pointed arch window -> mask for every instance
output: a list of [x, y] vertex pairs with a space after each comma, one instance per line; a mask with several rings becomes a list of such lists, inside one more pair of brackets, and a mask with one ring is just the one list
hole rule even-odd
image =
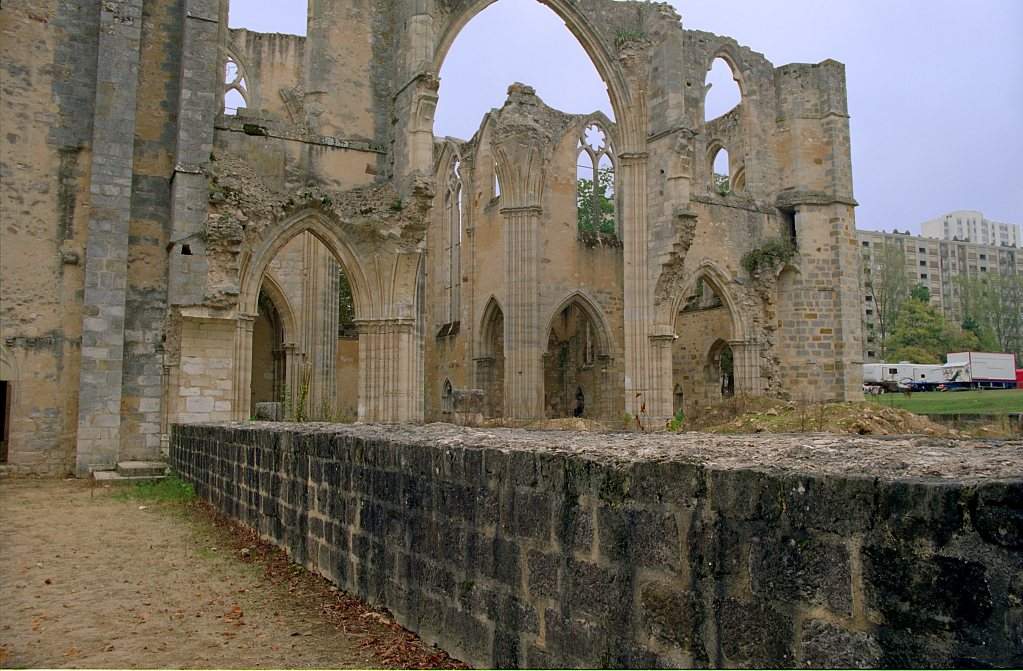
[[705, 122], [716, 119], [730, 112], [742, 103], [742, 92], [738, 77], [729, 62], [719, 56], [713, 60], [705, 78], [704, 117]]
[[732, 181], [730, 171], [730, 159], [729, 152], [722, 145], [716, 145], [711, 148], [710, 156], [711, 172], [711, 187], [713, 191], [723, 196], [732, 192]]
[[447, 246], [448, 260], [448, 268], [447, 287], [449, 300], [448, 304], [449, 308], [448, 323], [460, 322], [461, 244], [463, 228], [464, 204], [463, 200], [464, 188], [464, 182], [462, 174], [462, 163], [459, 157], [454, 156], [448, 173], [447, 192], [445, 197], [448, 234]]
[[616, 157], [607, 131], [598, 122], [591, 122], [582, 129], [577, 145], [577, 218], [578, 228], [581, 233], [595, 233], [614, 236], [618, 235], [616, 192]]
[[231, 115], [237, 114], [238, 110], [248, 107], [248, 87], [244, 71], [235, 58], [229, 56], [225, 63], [224, 78], [224, 114]]

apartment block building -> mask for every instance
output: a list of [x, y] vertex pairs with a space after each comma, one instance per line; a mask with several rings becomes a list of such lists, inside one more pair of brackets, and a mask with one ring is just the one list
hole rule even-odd
[[[906, 233], [857, 230], [862, 256], [861, 289], [863, 301], [864, 362], [881, 361], [876, 311], [872, 297], [866, 287], [870, 276], [878, 272], [882, 263], [884, 245], [889, 244], [899, 246], [904, 252], [905, 270], [910, 288], [921, 284], [929, 289], [932, 305], [940, 309], [950, 320], [958, 322], [963, 319], [960, 289], [957, 280], [960, 276], [981, 277], [988, 275], [1023, 275], [1023, 252], [1018, 243], [985, 244], [970, 241], [917, 236]], [[953, 231], [958, 226], [953, 212]]]
[[1001, 246], [1006, 245], [1019, 247], [1022, 243], [1020, 225], [998, 222], [987, 219], [980, 211], [958, 210], [921, 223], [921, 230], [924, 237], [935, 238], [943, 240], [956, 240], [988, 245]]

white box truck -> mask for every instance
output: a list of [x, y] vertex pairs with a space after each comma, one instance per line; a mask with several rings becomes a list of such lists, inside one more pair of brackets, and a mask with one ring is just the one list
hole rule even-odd
[[957, 384], [966, 383], [972, 388], [985, 389], [1011, 389], [1016, 387], [1015, 354], [975, 352], [948, 353], [947, 358], [948, 364], [963, 366], [965, 373], [957, 380]]

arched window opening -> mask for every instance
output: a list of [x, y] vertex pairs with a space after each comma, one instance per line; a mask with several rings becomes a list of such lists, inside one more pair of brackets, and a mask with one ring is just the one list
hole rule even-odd
[[240, 109], [245, 109], [248, 105], [248, 90], [244, 72], [237, 62], [232, 58], [228, 58], [225, 64], [224, 91], [224, 114], [231, 115], [237, 114]]
[[443, 413], [449, 416], [453, 414], [454, 408], [454, 396], [452, 384], [449, 379], [445, 379], [442, 388], [442, 401], [441, 405]]
[[577, 220], [579, 232], [614, 236], [618, 234], [616, 199], [616, 176], [614, 154], [607, 132], [598, 124], [592, 123], [582, 129], [577, 145]]
[[338, 263], [338, 337], [342, 339], [358, 339], [358, 331], [355, 319], [355, 308], [351, 285], [343, 267]]
[[704, 121], [710, 121], [720, 117], [737, 107], [742, 101], [742, 94], [735, 74], [729, 65], [724, 59], [719, 57], [714, 60], [705, 80]]
[[673, 416], [678, 416], [679, 413], [684, 410], [684, 393], [681, 384], [675, 384], [673, 392]]
[[498, 175], [496, 161], [493, 167], [493, 190], [492, 195], [495, 199], [500, 197], [501, 193], [500, 181]]
[[447, 192], [445, 200], [447, 210], [448, 228], [447, 250], [448, 260], [448, 272], [446, 280], [448, 299], [448, 324], [453, 324], [460, 321], [461, 249], [461, 243], [463, 224], [463, 195], [464, 189], [460, 159], [456, 156], [452, 160], [448, 175]]
[[722, 147], [718, 147], [713, 151], [711, 165], [712, 189], [717, 193], [721, 195], [726, 195], [732, 192], [732, 186], [730, 174], [730, 159], [728, 151]]
[[475, 133], [484, 114], [505, 102], [508, 85], [514, 82], [530, 84], [547, 105], [565, 112], [588, 113], [598, 110], [613, 118], [606, 87], [589, 56], [561, 18], [545, 5], [531, 0], [501, 0], [480, 11], [457, 34], [440, 67], [439, 99], [435, 114], [434, 135], [468, 138]]
[[731, 346], [719, 339], [711, 348], [708, 354], [707, 377], [708, 384], [715, 385], [721, 398], [725, 399], [733, 397], [735, 393], [734, 359]]
[[288, 0], [288, 2], [267, 2], [263, 0], [230, 0], [228, 22], [229, 28], [242, 28], [257, 32], [280, 33], [303, 36], [307, 35], [308, 7], [308, 0]]

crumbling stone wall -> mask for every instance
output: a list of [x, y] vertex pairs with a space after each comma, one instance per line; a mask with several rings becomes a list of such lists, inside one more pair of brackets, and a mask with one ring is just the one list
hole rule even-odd
[[295, 561], [393, 613], [399, 622], [477, 667], [820, 667], [1017, 666], [1023, 662], [1023, 530], [1018, 509], [1023, 496], [1023, 444], [961, 445], [827, 436], [773, 437], [574, 435], [561, 432], [475, 431], [440, 425], [412, 428], [224, 424], [175, 426], [171, 454], [173, 467], [215, 506], [286, 549]]
[[[310, 230], [346, 265], [356, 297], [359, 339], [356, 413], [363, 420], [399, 422], [438, 417], [444, 380], [460, 390], [487, 389], [486, 413], [538, 419], [543, 413], [543, 357], [548, 319], [572, 295], [606, 321], [609, 415], [643, 415], [647, 426], [661, 426], [672, 413], [674, 324], [688, 286], [712, 276], [736, 322], [737, 392], [828, 399], [859, 398], [860, 327], [844, 66], [834, 61], [777, 66], [730, 38], [687, 29], [667, 4], [602, 0], [544, 0], [576, 36], [607, 86], [612, 107], [620, 245], [590, 245], [574, 233], [574, 128], [587, 119], [549, 109], [523, 83], [511, 86], [508, 104], [488, 115], [469, 142], [433, 137], [441, 65], [458, 32], [487, 4], [468, 0], [404, 3], [310, 0], [306, 38], [228, 29], [228, 0], [106, 0], [102, 3], [11, 0], [0, 11], [5, 89], [0, 159], [3, 229], [0, 311], [5, 375], [14, 379], [9, 461], [19, 470], [52, 473], [110, 468], [118, 459], [158, 457], [171, 420], [248, 416], [254, 318], [261, 277], [268, 259], [293, 236]], [[437, 247], [443, 167], [453, 151], [462, 156], [470, 197], [460, 265], [461, 315], [453, 320], [436, 300], [443, 253]], [[742, 87], [743, 102], [718, 120], [703, 122], [704, 77], [715, 55], [727, 59]], [[709, 165], [715, 143], [726, 145], [745, 186], [727, 197], [712, 190]], [[233, 56], [244, 69], [251, 104], [238, 115], [224, 115], [224, 60]], [[745, 255], [786, 236], [798, 251], [787, 261], [751, 272], [742, 262]], [[485, 318], [496, 304], [504, 321], [500, 347], [483, 337]], [[503, 183], [500, 198], [492, 190], [495, 173]]]
[[[617, 144], [615, 125], [602, 114], [567, 115], [547, 107], [531, 89], [516, 84], [510, 91], [528, 89], [528, 94], [511, 93], [504, 107], [487, 114], [474, 137], [464, 142], [449, 138], [438, 143], [432, 215], [427, 233], [428, 265], [426, 293], [428, 304], [425, 350], [427, 383], [426, 417], [451, 421], [443, 415], [442, 382], [448, 379], [457, 389], [472, 389], [481, 379], [479, 360], [485, 347], [479, 340], [490, 302], [508, 305], [511, 279], [529, 272], [517, 254], [510, 257], [503, 209], [507, 204], [496, 179], [496, 136], [502, 116], [523, 113], [551, 133], [550, 155], [546, 164], [535, 247], [540, 260], [535, 270], [536, 292], [532, 298], [540, 317], [528, 335], [537, 343], [544, 363], [558, 353], [547, 352], [551, 325], [564, 308], [583, 303], [595, 316], [592, 335], [596, 344], [594, 381], [600, 385], [588, 385], [587, 417], [607, 420], [620, 418], [623, 411], [624, 344], [623, 259], [621, 241], [614, 237], [582, 236], [578, 228], [576, 206], [578, 143], [584, 129], [596, 120], [608, 135], [607, 144]], [[449, 315], [451, 262], [448, 251], [449, 240], [457, 233], [450, 220], [457, 216], [453, 181], [462, 189], [461, 240], [458, 262], [459, 310], [453, 320]], [[502, 390], [501, 399], [489, 398], [484, 404], [497, 409], [497, 416], [538, 420], [548, 415], [548, 398], [554, 396], [553, 376], [544, 373], [538, 381], [544, 403], [535, 407], [533, 415], [522, 415], [522, 408], [503, 406], [509, 395]], [[458, 163], [458, 180], [453, 180], [452, 169]], [[450, 328], [452, 320], [459, 322], [455, 331]]]

